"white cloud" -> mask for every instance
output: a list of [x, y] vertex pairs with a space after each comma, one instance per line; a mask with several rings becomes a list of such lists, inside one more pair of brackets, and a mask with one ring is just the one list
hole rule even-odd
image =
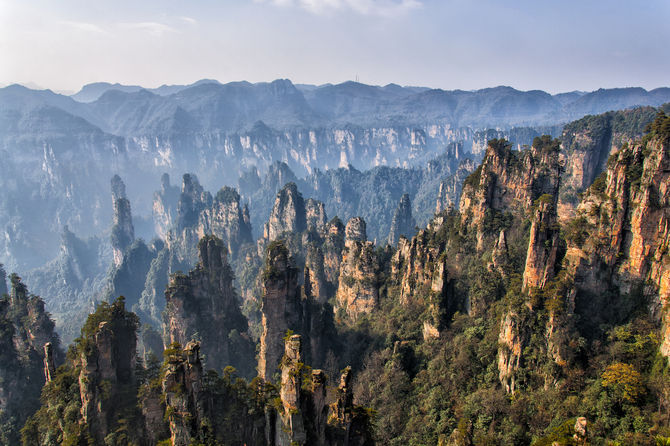
[[257, 3], [269, 3], [276, 6], [287, 7], [300, 7], [313, 13], [320, 14], [336, 11], [349, 10], [364, 15], [369, 15], [384, 16], [388, 17], [401, 15], [413, 9], [419, 8], [423, 5], [420, 0], [253, 0]]
[[183, 16], [179, 18], [181, 19], [181, 20], [190, 25], [197, 25], [198, 23], [198, 21], [194, 18], [186, 16]]
[[104, 29], [97, 25], [92, 23], [72, 21], [59, 21], [60, 24], [76, 30], [93, 33], [105, 34], [107, 33]]
[[119, 23], [119, 26], [129, 29], [134, 29], [146, 32], [155, 36], [161, 36], [166, 33], [177, 32], [177, 30], [165, 24], [160, 23], [156, 22], [128, 22], [124, 23]]

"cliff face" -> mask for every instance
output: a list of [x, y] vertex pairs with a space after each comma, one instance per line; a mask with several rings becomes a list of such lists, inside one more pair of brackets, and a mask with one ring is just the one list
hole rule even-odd
[[326, 279], [332, 287], [336, 287], [339, 276], [339, 270], [343, 251], [345, 247], [345, 227], [339, 218], [335, 217], [328, 224], [324, 238], [324, 243], [322, 248], [324, 259], [324, 272]]
[[112, 179], [113, 215], [113, 224], [111, 232], [111, 241], [113, 252], [114, 263], [117, 267], [122, 263], [125, 250], [131, 245], [134, 240], [134, 229], [131, 212], [130, 203], [125, 194], [125, 186], [120, 177], [116, 174]]
[[650, 107], [641, 107], [629, 110], [610, 112], [594, 116], [588, 116], [566, 125], [561, 136], [562, 144], [561, 156], [564, 160], [566, 169], [562, 178], [560, 194], [559, 211], [561, 218], [569, 218], [574, 216], [575, 209], [579, 202], [578, 195], [591, 185], [601, 172], [607, 169], [607, 158], [618, 151], [625, 144], [629, 144], [642, 136], [646, 125], [653, 121], [656, 110]]
[[403, 194], [393, 217], [388, 239], [388, 243], [393, 246], [395, 246], [402, 235], [407, 238], [411, 238], [415, 234], [416, 221], [412, 215], [411, 202], [408, 194]]
[[[651, 314], [663, 324], [662, 354], [670, 356], [670, 336], [668, 312], [668, 288], [670, 277], [668, 270], [668, 245], [670, 226], [670, 160], [668, 149], [670, 141], [663, 127], [670, 119], [661, 114], [652, 125], [652, 133], [641, 143], [623, 148], [609, 159], [607, 169], [586, 192], [583, 200], [577, 208], [577, 216], [572, 222], [566, 257], [566, 269], [574, 279], [576, 294], [575, 301], [576, 311], [591, 311], [595, 307], [604, 308], [600, 316], [614, 321], [630, 310], [630, 300], [641, 294], [649, 300]], [[602, 283], [609, 284], [604, 294]]]
[[174, 275], [165, 293], [166, 305], [163, 318], [164, 326], [164, 342], [166, 347], [172, 343], [187, 344], [197, 334], [202, 341], [208, 367], [220, 370], [229, 365], [236, 367], [244, 375], [250, 374], [253, 369], [253, 347], [246, 335], [247, 327], [246, 319], [240, 312], [238, 299], [233, 286], [234, 277], [227, 260], [226, 250], [221, 240], [213, 236], [203, 237], [198, 246], [200, 259], [195, 269], [187, 275]]
[[444, 250], [444, 245], [431, 241], [431, 230], [423, 229], [410, 240], [401, 237], [397, 248], [391, 260], [391, 277], [393, 282], [400, 287], [400, 304], [415, 303], [417, 296], [427, 296], [430, 318], [424, 321], [423, 333], [424, 338], [435, 337], [446, 324], [458, 307], [451, 285], [446, 260], [442, 254]]
[[557, 196], [547, 195], [540, 196], [536, 202], [532, 211], [532, 222], [530, 230], [529, 242], [523, 278], [522, 290], [528, 290], [532, 288], [542, 288], [553, 278], [557, 260], [560, 228], [557, 221], [556, 208]]
[[530, 209], [536, 199], [545, 194], [555, 196], [558, 190], [561, 167], [559, 163], [559, 142], [548, 137], [542, 137], [535, 140], [532, 148], [520, 152], [512, 151], [508, 142], [504, 140], [491, 140], [481, 166], [467, 178], [463, 186], [460, 205], [462, 221], [478, 229], [478, 250], [483, 248], [483, 230], [498, 214], [510, 212], [522, 215], [526, 209]]
[[497, 359], [498, 363], [499, 379], [507, 393], [514, 393], [516, 389], [517, 379], [516, 373], [520, 366], [522, 358], [522, 350], [527, 339], [526, 332], [526, 325], [527, 321], [515, 310], [508, 310], [501, 320], [500, 333], [498, 339], [499, 346]]
[[277, 370], [284, 350], [283, 339], [288, 330], [303, 332], [303, 313], [298, 278], [299, 272], [289, 255], [287, 248], [282, 243], [272, 243], [268, 246], [263, 274], [262, 323], [263, 328], [258, 363], [258, 375], [266, 381], [271, 381], [273, 375]]
[[[248, 216], [240, 202], [240, 196], [233, 188], [223, 187], [213, 199], [209, 193], [204, 191], [195, 175], [185, 174], [183, 183], [182, 190], [177, 206], [176, 222], [167, 235], [167, 243], [170, 249], [179, 261], [191, 264], [197, 262], [197, 252], [195, 248], [199, 240], [206, 235], [214, 235], [222, 240], [228, 250], [231, 260], [235, 260], [244, 245], [252, 243], [251, 228]], [[163, 214], [154, 214], [158, 222], [169, 219]]]
[[336, 297], [337, 305], [336, 310], [343, 309], [349, 318], [356, 320], [359, 314], [369, 313], [377, 307], [379, 299], [378, 283], [378, 262], [373, 243], [366, 240], [365, 221], [359, 216], [348, 221], [346, 228], [345, 248], [342, 254], [342, 260], [340, 266], [338, 286]]

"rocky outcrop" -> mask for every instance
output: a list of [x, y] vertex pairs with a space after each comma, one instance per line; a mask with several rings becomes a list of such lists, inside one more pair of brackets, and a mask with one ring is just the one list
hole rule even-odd
[[266, 381], [271, 381], [274, 374], [277, 370], [284, 351], [283, 339], [289, 330], [303, 332], [303, 310], [298, 282], [299, 271], [295, 266], [285, 245], [280, 242], [274, 242], [268, 245], [262, 278], [263, 282], [262, 315], [262, 325], [263, 329], [258, 362], [258, 375]]
[[138, 304], [134, 309], [144, 322], [145, 321], [156, 327], [160, 327], [162, 323], [162, 313], [165, 307], [165, 301], [164, 294], [169, 282], [171, 253], [166, 246], [159, 250], [151, 261], [145, 280], [143, 289]]
[[[292, 233], [299, 233], [307, 229], [307, 217], [305, 203], [302, 196], [298, 191], [295, 183], [288, 183], [278, 193], [269, 219], [264, 228], [264, 238], [269, 242], [276, 240], [282, 234], [287, 232]], [[317, 209], [312, 202], [311, 211], [313, 214]]]
[[81, 420], [87, 427], [90, 437], [100, 444], [104, 444], [104, 439], [117, 421], [117, 409], [123, 405], [122, 401], [128, 391], [133, 392], [136, 385], [135, 369], [136, 365], [136, 332], [138, 325], [137, 317], [132, 313], [126, 312], [123, 300], [119, 299], [110, 306], [105, 319], [95, 327], [96, 320], [91, 318], [84, 328], [87, 347], [79, 352], [79, 391], [81, 399]]
[[[460, 204], [462, 222], [477, 229], [478, 250], [483, 250], [485, 237], [491, 238], [493, 234], [487, 234], [487, 226], [498, 214], [511, 212], [522, 216], [539, 197], [545, 194], [555, 196], [558, 191], [561, 168], [559, 161], [559, 141], [545, 136], [535, 139], [532, 148], [519, 152], [513, 151], [510, 144], [505, 140], [491, 140], [482, 163], [475, 172], [468, 177], [464, 183]], [[493, 235], [498, 236], [497, 232]]]
[[304, 286], [307, 294], [311, 296], [315, 301], [322, 304], [328, 301], [328, 292], [329, 284], [327, 280], [324, 265], [324, 257], [321, 247], [310, 245], [308, 248], [305, 260], [305, 267]]
[[645, 128], [654, 118], [656, 111], [650, 107], [641, 107], [629, 110], [615, 111], [593, 116], [588, 116], [565, 125], [561, 138], [562, 142], [561, 156], [564, 160], [565, 172], [562, 177], [559, 206], [559, 213], [562, 218], [574, 217], [574, 212], [579, 202], [579, 195], [591, 185], [601, 172], [606, 170], [608, 157], [616, 153], [625, 145], [629, 145], [642, 136]]
[[162, 380], [163, 395], [165, 395], [166, 417], [169, 425], [171, 444], [175, 446], [189, 446], [199, 437], [199, 428], [205, 420], [207, 407], [205, 403], [207, 398], [203, 388], [203, 368], [200, 356], [200, 344], [196, 342], [190, 342], [183, 350], [173, 349], [168, 352], [167, 367]]
[[321, 202], [312, 198], [310, 198], [305, 201], [306, 221], [307, 228], [315, 230], [322, 234], [326, 227], [328, 221], [324, 203]]
[[411, 202], [408, 194], [403, 194], [393, 217], [391, 225], [391, 229], [389, 233], [388, 242], [391, 246], [395, 246], [398, 242], [400, 235], [410, 239], [415, 233], [416, 221], [412, 215]]
[[[567, 272], [574, 284], [574, 304], [580, 311], [593, 312], [598, 316], [591, 323], [616, 322], [630, 310], [630, 306], [638, 304], [641, 296], [649, 301], [651, 315], [662, 323], [661, 353], [670, 356], [670, 319], [668, 315], [670, 275], [668, 271], [670, 230], [670, 157], [668, 148], [670, 141], [663, 127], [670, 119], [661, 113], [652, 125], [652, 132], [640, 143], [623, 148], [610, 158], [607, 169], [586, 192], [576, 211], [576, 218], [568, 224], [568, 244], [565, 263]], [[564, 311], [569, 311], [569, 300]]]
[[166, 241], [169, 230], [172, 226], [176, 218], [178, 201], [180, 192], [178, 188], [170, 184], [170, 176], [165, 172], [161, 177], [161, 190], [154, 192], [152, 210], [155, 234], [162, 239]]
[[445, 256], [443, 254], [444, 246], [431, 240], [432, 233], [431, 229], [422, 229], [411, 240], [400, 238], [397, 249], [391, 260], [391, 275], [393, 282], [398, 285], [400, 292], [400, 303], [406, 305], [420, 299], [426, 299], [429, 307], [429, 319], [424, 321], [424, 338], [435, 337], [445, 326], [459, 306], [453, 292]]
[[135, 238], [131, 212], [130, 202], [125, 195], [125, 186], [120, 177], [116, 174], [112, 179], [113, 213], [113, 225], [111, 231], [111, 241], [113, 252], [114, 263], [117, 267], [122, 263], [125, 250], [131, 245]]
[[324, 242], [322, 246], [322, 250], [324, 259], [324, 273], [327, 281], [331, 284], [333, 288], [337, 287], [339, 275], [339, 270], [342, 257], [342, 252], [345, 247], [345, 227], [339, 218], [334, 217], [328, 224], [324, 238]]
[[556, 265], [560, 228], [557, 221], [556, 202], [557, 197], [546, 194], [537, 199], [532, 212], [532, 221], [523, 279], [522, 290], [527, 291], [533, 288], [543, 288], [553, 278]]
[[337, 306], [334, 311], [342, 309], [350, 319], [355, 320], [361, 314], [369, 313], [377, 307], [379, 298], [378, 283], [378, 262], [373, 243], [366, 241], [365, 222], [362, 218], [357, 217], [350, 220], [347, 224], [346, 229], [345, 248], [342, 255], [342, 260], [340, 265], [338, 287], [336, 294]]
[[498, 352], [498, 363], [499, 379], [507, 393], [515, 393], [517, 378], [516, 373], [521, 364], [522, 358], [522, 352], [525, 341], [525, 323], [521, 315], [517, 312], [513, 310], [509, 310], [502, 318], [498, 341], [499, 345]]
[[[281, 365], [281, 377], [280, 394], [281, 406], [277, 408], [277, 415], [274, 428], [271, 432], [269, 444], [277, 446], [309, 445], [320, 446], [368, 445], [373, 443], [369, 433], [369, 420], [366, 415], [354, 407], [351, 383], [351, 368], [347, 366], [341, 375], [339, 385], [331, 399], [335, 400], [329, 405], [326, 384], [327, 378], [322, 370], [314, 369], [311, 374], [307, 374], [302, 353], [302, 338], [298, 335], [293, 335], [285, 340], [285, 350]], [[305, 380], [311, 380], [311, 385], [305, 382]]]
[[435, 210], [437, 215], [443, 211], [455, 209], [459, 209], [459, 203], [462, 191], [462, 186], [465, 180], [476, 168], [475, 162], [468, 158], [464, 160], [460, 163], [456, 172], [452, 175], [440, 182], [437, 200]]
[[247, 328], [246, 318], [240, 312], [238, 299], [233, 286], [234, 276], [228, 263], [226, 250], [221, 240], [213, 236], [206, 236], [198, 243], [199, 261], [195, 269], [187, 274], [174, 274], [165, 293], [166, 307], [163, 315], [164, 339], [165, 347], [175, 342], [184, 345], [196, 338], [202, 341], [203, 353], [206, 357], [207, 367], [220, 370], [229, 365], [236, 367], [245, 376], [249, 375], [253, 369], [253, 347], [246, 334]]
[[345, 246], [354, 242], [363, 242], [367, 241], [366, 222], [362, 217], [352, 217], [347, 223], [345, 230]]
[[276, 435], [274, 443], [278, 446], [301, 446], [307, 444], [307, 436], [303, 411], [300, 410], [303, 402], [301, 397], [303, 366], [301, 335], [293, 335], [285, 341], [285, 350], [281, 366], [281, 377], [280, 396], [282, 405], [277, 420], [278, 425], [275, 431]]
[[[145, 288], [145, 283], [153, 261], [164, 248], [164, 244], [161, 240], [157, 239], [148, 246], [141, 238], [133, 242], [130, 246], [126, 248], [124, 255], [120, 264], [113, 267], [109, 274], [109, 282], [104, 295], [105, 300], [112, 301], [119, 296], [125, 296], [128, 307], [134, 311], [139, 312], [139, 306], [142, 294]], [[144, 321], [149, 322], [150, 318]], [[147, 312], [151, 314], [151, 309]]]
[[509, 275], [509, 266], [510, 261], [509, 254], [506, 231], [504, 229], [500, 230], [498, 239], [493, 248], [489, 268], [497, 270], [504, 279]]
[[232, 188], [224, 187], [213, 197], [201, 187], [196, 176], [191, 174], [186, 174], [183, 181], [182, 192], [177, 207], [177, 217], [175, 226], [169, 232], [167, 236], [167, 244], [171, 251], [175, 253], [178, 260], [187, 264], [194, 264], [197, 260], [197, 242], [206, 235], [213, 235], [221, 239], [226, 247], [232, 260], [236, 259], [244, 245], [252, 243], [251, 229], [248, 212], [241, 204], [239, 194]]

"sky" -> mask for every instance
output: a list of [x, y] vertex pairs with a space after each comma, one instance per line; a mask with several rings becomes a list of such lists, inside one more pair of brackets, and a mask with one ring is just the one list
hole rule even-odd
[[188, 84], [205, 77], [223, 82], [246, 80], [254, 83], [288, 77], [295, 83], [324, 84], [353, 80], [376, 85], [395, 84], [469, 90], [504, 85], [524, 90], [540, 89], [553, 93], [577, 90], [590, 91], [600, 88], [639, 86], [649, 89], [670, 85], [670, 0], [177, 0], [0, 0], [0, 85], [17, 83], [73, 93], [87, 83], [104, 81], [155, 88], [163, 84]]

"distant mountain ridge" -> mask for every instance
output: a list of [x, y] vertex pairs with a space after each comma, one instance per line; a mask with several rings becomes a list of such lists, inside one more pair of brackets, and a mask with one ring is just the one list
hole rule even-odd
[[[453, 127], [493, 128], [518, 126], [551, 125], [577, 119], [585, 115], [646, 105], [657, 106], [670, 101], [670, 88], [664, 87], [648, 91], [638, 87], [603, 89], [591, 92], [569, 92], [552, 95], [540, 90], [522, 91], [506, 86], [501, 86], [471, 91], [431, 89], [424, 87], [404, 87], [394, 84], [375, 86], [349, 81], [340, 84], [308, 85], [295, 85], [288, 79], [279, 79], [271, 82], [251, 83], [245, 81], [222, 84], [215, 80], [204, 79], [189, 85], [165, 85], [150, 90], [139, 86], [104, 83], [89, 84], [70, 97], [55, 94], [49, 90], [38, 91], [25, 89], [22, 100], [33, 106], [43, 104], [54, 105], [90, 121], [105, 131], [124, 136], [170, 131], [170, 122], [174, 122], [174, 127], [183, 130], [185, 125], [192, 130], [239, 131], [249, 130], [258, 120], [275, 129], [309, 126], [329, 126], [353, 123], [366, 126], [377, 126], [401, 123], [406, 124], [447, 123]], [[0, 90], [0, 107], [5, 108], [5, 101], [15, 104], [19, 99], [19, 86], [13, 85]], [[134, 113], [126, 114], [132, 108]]]

